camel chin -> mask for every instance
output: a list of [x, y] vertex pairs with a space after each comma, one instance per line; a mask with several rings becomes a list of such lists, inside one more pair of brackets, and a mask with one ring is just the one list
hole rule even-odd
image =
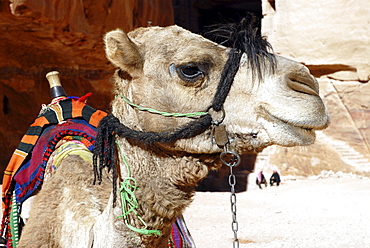
[[271, 144], [276, 145], [285, 146], [285, 147], [310, 145], [310, 144], [314, 143], [316, 137], [315, 130], [296, 126], [294, 126], [287, 124], [280, 124], [278, 127], [271, 130], [270, 129], [268, 133], [271, 139]]

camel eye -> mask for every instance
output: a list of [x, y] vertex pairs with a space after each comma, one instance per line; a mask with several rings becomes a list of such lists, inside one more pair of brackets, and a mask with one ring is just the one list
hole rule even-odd
[[199, 79], [204, 77], [206, 73], [205, 70], [200, 68], [197, 64], [192, 63], [190, 64], [182, 65], [177, 67], [177, 72], [180, 78], [188, 83], [194, 83]]

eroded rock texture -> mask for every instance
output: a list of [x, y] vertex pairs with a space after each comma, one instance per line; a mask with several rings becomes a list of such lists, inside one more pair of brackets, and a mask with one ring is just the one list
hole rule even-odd
[[318, 133], [316, 142], [313, 146], [292, 148], [270, 147], [257, 157], [257, 169], [263, 169], [267, 171], [278, 168], [284, 174], [306, 175], [319, 174], [323, 169], [328, 170], [352, 172], [370, 174], [370, 86], [369, 82], [370, 74], [370, 2], [359, 0], [348, 1], [344, 0], [310, 1], [278, 0], [263, 0], [264, 19], [262, 21], [262, 30], [272, 44], [277, 53], [301, 62], [307, 65], [315, 76], [319, 77], [320, 92], [324, 99], [331, 117], [331, 124], [328, 129]]
[[[51, 70], [60, 71], [63, 84], [68, 94], [79, 96], [92, 92], [89, 103], [96, 108], [109, 109], [110, 84], [108, 79], [114, 68], [110, 66], [103, 53], [102, 36], [105, 32], [119, 27], [125, 31], [150, 24], [163, 26], [173, 24], [172, 0], [93, 0], [76, 1], [70, 0], [61, 1], [53, 0], [16, 0], [10, 1], [0, 0], [0, 120], [0, 169], [4, 168], [8, 162], [11, 154], [28, 127], [37, 115], [41, 105], [50, 101], [47, 82], [44, 75]], [[370, 87], [368, 82], [370, 73], [370, 2], [361, 0], [296, 1], [292, 0], [262, 0], [263, 17], [262, 24], [262, 32], [273, 45], [275, 52], [306, 64], [320, 81], [321, 93], [328, 107], [332, 122], [329, 128], [318, 134], [317, 142], [313, 146], [292, 148], [270, 147], [257, 157], [257, 167], [268, 171], [276, 168], [281, 169], [283, 174], [298, 174], [303, 175], [318, 174], [323, 169], [351, 171], [370, 171]]]
[[94, 107], [105, 110], [109, 108], [110, 87], [109, 79], [114, 69], [106, 59], [103, 49], [102, 37], [105, 32], [113, 29], [120, 28], [127, 32], [137, 27], [152, 25], [164, 26], [173, 24], [172, 0], [143, 0], [139, 1], [131, 0], [87, 0], [81, 1], [67, 0], [63, 1], [51, 0], [20, 0], [8, 1], [0, 0], [0, 144], [0, 167], [2, 171], [6, 166], [12, 153], [29, 126], [37, 116], [42, 104], [50, 103], [48, 84], [44, 75], [51, 70], [59, 70], [61, 77], [62, 83], [68, 95], [81, 96], [89, 92], [93, 93], [88, 102]]

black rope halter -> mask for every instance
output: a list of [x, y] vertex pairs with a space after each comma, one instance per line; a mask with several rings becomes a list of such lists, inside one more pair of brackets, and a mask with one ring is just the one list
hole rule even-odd
[[[180, 139], [184, 139], [194, 137], [206, 131], [213, 124], [211, 114], [204, 115], [174, 130], [159, 132], [144, 132], [131, 129], [119, 121], [112, 113], [100, 120], [95, 146], [93, 160], [95, 177], [94, 184], [97, 180], [100, 184], [102, 180], [102, 170], [106, 168], [113, 173], [113, 183], [114, 201], [115, 203], [117, 172], [115, 166], [115, 136], [117, 135], [144, 145], [151, 145], [155, 143], [172, 143]], [[224, 37], [227, 41], [232, 43], [232, 47], [228, 55], [228, 59], [223, 69], [219, 83], [211, 105], [208, 110], [212, 109], [218, 112], [222, 110], [225, 101], [238, 70], [243, 53], [247, 54], [250, 67], [255, 69], [260, 77], [262, 77], [262, 68], [265, 64], [265, 58], [270, 62], [270, 66], [274, 64], [274, 56], [267, 51], [271, 48], [270, 44], [266, 41], [257, 33], [256, 22], [257, 18], [253, 16], [249, 16], [245, 18], [239, 23], [226, 25], [221, 27], [214, 31], [220, 37]]]

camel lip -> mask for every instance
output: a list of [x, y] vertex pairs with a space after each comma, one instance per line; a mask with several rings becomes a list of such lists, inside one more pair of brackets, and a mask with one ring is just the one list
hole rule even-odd
[[270, 118], [272, 118], [275, 122], [280, 123], [282, 129], [289, 132], [286, 134], [290, 137], [295, 137], [289, 142], [278, 143], [276, 144], [284, 146], [288, 147], [300, 145], [308, 145], [313, 144], [316, 138], [316, 132], [315, 132], [317, 129], [310, 126], [298, 125], [296, 125], [285, 120], [271, 115]]
[[322, 130], [326, 128], [329, 124], [330, 121], [326, 121], [325, 123], [319, 124], [311, 124], [299, 123], [295, 123], [291, 121], [285, 119], [281, 117], [279, 117], [271, 113], [265, 106], [261, 106], [260, 110], [262, 110], [268, 118], [272, 118], [271, 119], [284, 124], [295, 128], [298, 129], [310, 132], [313, 132], [318, 130]]
[[304, 125], [299, 125], [288, 121], [278, 117], [272, 114], [266, 110], [265, 110], [268, 115], [273, 119], [278, 122], [283, 123], [299, 130], [301, 130], [305, 132], [314, 133], [315, 130], [319, 130], [322, 128], [316, 127], [315, 127]]
[[278, 120], [286, 124], [287, 125], [289, 125], [295, 128], [301, 129], [307, 131], [312, 131], [316, 130], [315, 128], [303, 126], [304, 125], [296, 125], [294, 124], [279, 118], [275, 118]]
[[[282, 114], [274, 114], [274, 108], [267, 104], [262, 104], [259, 106], [259, 110], [264, 119], [267, 121], [277, 122], [294, 128], [308, 132], [313, 132], [326, 129], [330, 123], [330, 118], [324, 105], [320, 105], [319, 102], [317, 106], [316, 105], [317, 111], [314, 113], [310, 112], [309, 114], [311, 117], [307, 116], [296, 120], [289, 120]], [[319, 98], [320, 97], [311, 95], [311, 97]], [[315, 118], [312, 117], [314, 114]]]

